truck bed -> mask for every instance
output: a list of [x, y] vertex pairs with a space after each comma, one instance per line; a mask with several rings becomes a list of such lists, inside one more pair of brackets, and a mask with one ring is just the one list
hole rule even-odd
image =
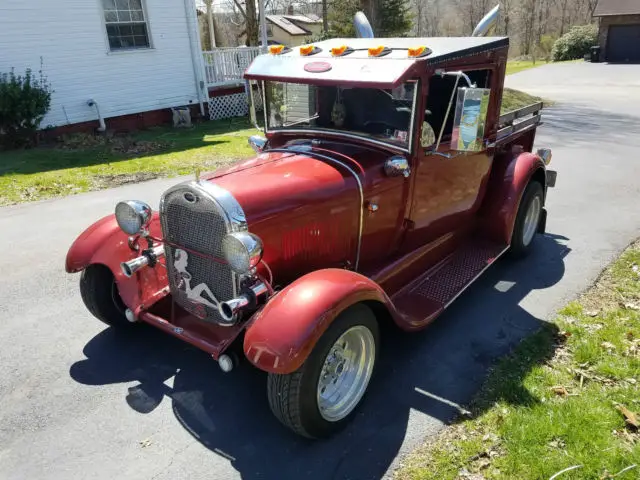
[[495, 144], [497, 145], [505, 143], [514, 139], [524, 133], [537, 128], [537, 126], [542, 124], [541, 119], [541, 111], [543, 107], [543, 102], [539, 102], [505, 113], [499, 117], [498, 130]]

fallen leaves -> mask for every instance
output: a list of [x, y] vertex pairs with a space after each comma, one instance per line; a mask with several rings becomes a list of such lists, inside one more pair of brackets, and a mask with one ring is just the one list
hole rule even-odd
[[141, 448], [145, 448], [150, 446], [152, 443], [151, 439], [149, 438], [143, 440], [138, 442]]
[[561, 438], [554, 438], [554, 439], [550, 441], [547, 445], [550, 449], [564, 449], [566, 446], [566, 442]]
[[615, 352], [616, 348], [614, 344], [610, 342], [606, 341], [605, 341], [600, 344], [600, 346], [603, 348], [609, 353], [611, 353]]
[[553, 387], [551, 387], [551, 389], [556, 395], [564, 397], [569, 396], [569, 393], [565, 386], [555, 386]]
[[616, 408], [621, 412], [625, 419], [625, 423], [635, 431], [640, 428], [640, 422], [639, 422], [636, 414], [621, 404], [616, 404]]

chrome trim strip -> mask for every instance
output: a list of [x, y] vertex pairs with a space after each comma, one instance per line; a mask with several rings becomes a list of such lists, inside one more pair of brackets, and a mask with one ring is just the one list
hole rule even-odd
[[473, 284], [488, 268], [495, 264], [498, 259], [504, 254], [506, 253], [510, 246], [508, 246], [500, 252], [494, 259], [494, 261], [489, 264], [482, 269], [474, 278], [448, 302], [444, 305], [443, 309], [448, 308], [460, 295], [465, 292], [467, 288]]
[[357, 182], [360, 196], [360, 206], [359, 229], [356, 253], [356, 257], [354, 267], [354, 271], [358, 271], [361, 248], [363, 230], [364, 212], [364, 194], [362, 182], [356, 172], [350, 166], [343, 162], [332, 157], [327, 156], [323, 154], [317, 153], [312, 150], [301, 150], [290, 148], [273, 148], [266, 151], [273, 152], [290, 152], [302, 155], [313, 156], [335, 163], [343, 167], [351, 173]]
[[266, 83], [263, 79], [262, 84], [263, 109], [264, 121], [265, 121], [264, 125], [264, 129], [265, 136], [268, 132], [268, 116], [267, 109], [266, 88]]
[[413, 146], [415, 134], [421, 127], [422, 123], [419, 126], [415, 125], [415, 118], [417, 106], [418, 96], [418, 91], [421, 90], [421, 84], [420, 80], [416, 81], [415, 80], [414, 91], [412, 109], [410, 124], [411, 129], [409, 139], [409, 147], [407, 153], [413, 152]]
[[245, 213], [240, 205], [230, 192], [216, 184], [210, 181], [205, 180], [201, 180], [197, 182], [193, 181], [191, 186], [209, 195], [220, 207], [227, 219], [229, 228], [229, 232], [242, 232], [248, 230]]

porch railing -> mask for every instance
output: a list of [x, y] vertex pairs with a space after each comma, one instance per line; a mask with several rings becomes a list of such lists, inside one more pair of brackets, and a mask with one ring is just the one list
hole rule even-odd
[[242, 75], [251, 62], [260, 52], [260, 47], [233, 47], [231, 48], [219, 48], [215, 50], [203, 52], [203, 56], [206, 75], [208, 86], [221, 85], [239, 83], [243, 81]]

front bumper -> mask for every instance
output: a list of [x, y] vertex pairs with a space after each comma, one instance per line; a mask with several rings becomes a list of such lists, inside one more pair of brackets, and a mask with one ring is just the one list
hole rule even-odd
[[148, 309], [139, 312], [138, 319], [156, 327], [210, 354], [216, 360], [226, 350], [242, 331], [246, 323], [240, 322], [233, 326], [222, 326], [212, 322], [205, 322], [184, 310], [168, 295]]

